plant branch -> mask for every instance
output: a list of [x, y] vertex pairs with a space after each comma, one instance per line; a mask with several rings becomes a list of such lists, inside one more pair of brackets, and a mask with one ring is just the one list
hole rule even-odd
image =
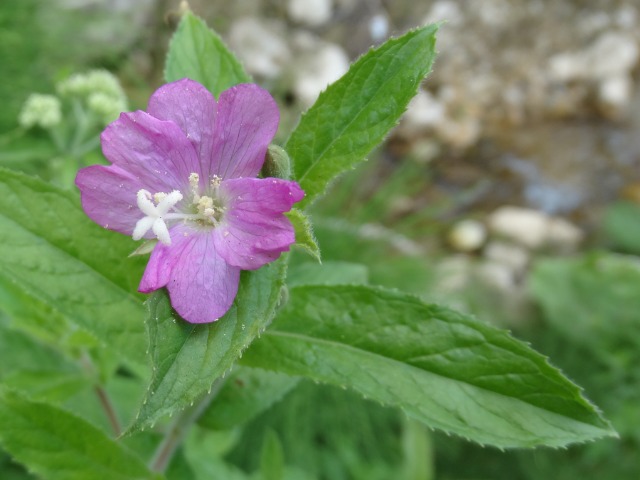
[[101, 405], [106, 414], [114, 434], [116, 438], [120, 436], [122, 432], [121, 426], [116, 412], [110, 399], [106, 391], [103, 387], [97, 385], [93, 387], [97, 395]]
[[[94, 391], [98, 398], [100, 404], [106, 415], [116, 438], [120, 436], [122, 432], [121, 426], [117, 414], [108, 394], [104, 388], [99, 384], [97, 382], [94, 386]], [[90, 357], [86, 352], [82, 352], [80, 359], [80, 362], [86, 371], [92, 376], [95, 374], [96, 369]]]
[[208, 394], [201, 399], [196, 405], [186, 410], [172, 422], [162, 441], [158, 446], [149, 464], [151, 470], [157, 472], [164, 472], [171, 460], [176, 450], [181, 443], [192, 424], [196, 422], [220, 391], [224, 383], [224, 378], [218, 378], [213, 384], [211, 389]]

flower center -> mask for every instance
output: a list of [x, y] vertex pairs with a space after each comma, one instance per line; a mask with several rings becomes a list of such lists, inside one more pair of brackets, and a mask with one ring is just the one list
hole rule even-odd
[[218, 188], [221, 183], [221, 178], [214, 175], [204, 195], [200, 194], [200, 181], [198, 173], [191, 173], [189, 177], [190, 193], [190, 203], [181, 207], [186, 211], [174, 212], [178, 203], [182, 201], [184, 197], [180, 191], [176, 190], [169, 193], [157, 192], [153, 194], [143, 189], [139, 190], [137, 194], [137, 205], [145, 216], [137, 221], [132, 236], [134, 240], [140, 240], [150, 229], [163, 244], [170, 245], [171, 240], [167, 223], [172, 221], [193, 222], [200, 226], [214, 227], [218, 225], [226, 210], [218, 194]]

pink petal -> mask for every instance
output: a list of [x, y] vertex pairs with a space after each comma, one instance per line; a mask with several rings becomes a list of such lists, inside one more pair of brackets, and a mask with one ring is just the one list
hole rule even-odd
[[267, 147], [273, 138], [277, 130], [279, 121], [279, 114], [277, 106], [274, 100], [268, 92], [255, 84], [240, 84], [221, 93], [218, 103], [218, 111], [214, 133], [214, 141], [210, 175], [214, 174], [226, 179], [257, 176], [264, 162]]
[[159, 243], [153, 251], [138, 290], [144, 293], [166, 286], [168, 290], [172, 306], [182, 318], [191, 323], [207, 323], [215, 321], [221, 317], [229, 310], [237, 293], [240, 269], [229, 265], [217, 254], [211, 232], [199, 232], [181, 223], [170, 230], [172, 244], [168, 246]]
[[138, 220], [144, 216], [137, 206], [136, 197], [137, 192], [143, 187], [137, 179], [116, 165], [108, 166], [96, 165], [81, 169], [77, 174], [75, 182], [81, 192], [81, 200], [84, 211], [93, 221], [104, 227], [130, 236]]
[[[184, 79], [165, 85], [159, 88], [150, 98], [147, 110], [149, 114], [161, 120], [170, 120], [180, 127], [194, 147], [199, 159], [203, 164], [197, 173], [204, 172], [209, 173], [209, 164], [212, 157], [213, 137], [217, 106], [215, 98], [204, 86], [190, 79]], [[201, 183], [206, 184], [206, 178], [201, 178]]]
[[292, 205], [303, 198], [304, 194], [296, 182], [272, 178], [262, 179], [244, 178], [223, 181], [220, 188], [225, 200], [227, 211], [219, 227], [214, 230], [214, 237], [217, 251], [230, 264], [245, 269], [256, 269], [276, 259], [284, 251], [288, 251], [291, 244], [295, 242], [294, 229], [290, 222], [283, 214], [291, 209]]
[[102, 132], [101, 139], [103, 153], [109, 161], [130, 173], [151, 193], [162, 192], [167, 193], [175, 189], [181, 190], [188, 186], [188, 177], [191, 172], [199, 173], [200, 167], [195, 149], [179, 126], [170, 121], [162, 121], [142, 111], [123, 113]]

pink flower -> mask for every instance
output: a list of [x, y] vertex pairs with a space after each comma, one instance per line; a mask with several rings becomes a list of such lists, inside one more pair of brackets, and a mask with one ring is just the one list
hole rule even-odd
[[199, 83], [185, 79], [161, 87], [152, 95], [146, 112], [124, 113], [106, 128], [101, 137], [103, 153], [112, 164], [108, 166], [90, 166], [79, 171], [75, 182], [80, 189], [83, 208], [90, 218], [106, 228], [130, 235], [135, 239], [159, 238], [138, 288], [145, 293], [167, 286], [173, 308], [186, 320], [192, 323], [214, 322], [228, 311], [237, 293], [240, 271], [256, 269], [278, 258], [295, 240], [292, 226], [284, 214], [305, 195], [296, 182], [273, 178], [255, 179], [263, 164], [267, 148], [277, 130], [279, 115], [276, 104], [268, 92], [253, 84], [241, 84], [223, 92], [218, 101]]

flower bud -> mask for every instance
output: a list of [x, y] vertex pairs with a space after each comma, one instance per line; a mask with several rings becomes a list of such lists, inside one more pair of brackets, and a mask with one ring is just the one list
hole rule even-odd
[[59, 124], [62, 118], [61, 109], [61, 103], [59, 99], [52, 95], [40, 94], [34, 93], [29, 96], [25, 102], [19, 115], [18, 120], [19, 124], [25, 128], [30, 128], [35, 126], [39, 126], [45, 129], [51, 128]]
[[284, 179], [286, 180], [291, 178], [291, 168], [289, 156], [284, 149], [277, 145], [272, 144], [268, 148], [265, 160], [261, 172], [263, 177], [271, 177]]

